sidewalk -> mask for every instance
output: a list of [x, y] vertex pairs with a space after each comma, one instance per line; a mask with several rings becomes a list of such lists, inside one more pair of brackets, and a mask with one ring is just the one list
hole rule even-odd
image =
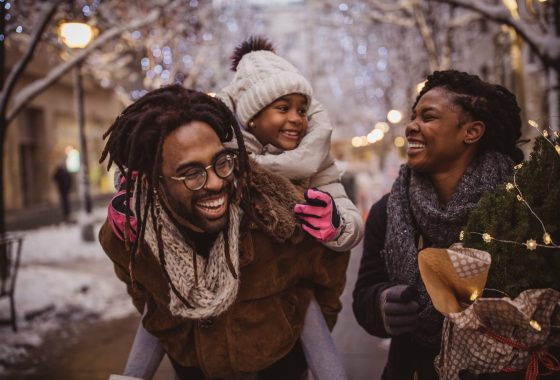
[[[41, 227], [60, 223], [63, 221], [62, 217], [62, 213], [58, 204], [53, 205], [44, 205], [30, 206], [20, 210], [6, 212], [6, 226], [8, 231], [35, 229]], [[92, 207], [106, 207], [113, 194], [101, 194], [92, 197]], [[81, 208], [81, 203], [77, 200], [71, 200], [72, 218], [75, 220]]]

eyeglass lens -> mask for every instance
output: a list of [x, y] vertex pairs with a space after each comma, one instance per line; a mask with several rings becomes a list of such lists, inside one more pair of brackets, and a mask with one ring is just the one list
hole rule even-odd
[[[235, 157], [231, 154], [224, 154], [219, 157], [216, 160], [211, 167], [212, 167], [217, 176], [223, 179], [227, 178], [232, 173], [235, 166]], [[189, 189], [194, 190], [199, 190], [206, 184], [208, 176], [207, 168], [199, 167], [194, 169], [185, 175], [185, 184]]]

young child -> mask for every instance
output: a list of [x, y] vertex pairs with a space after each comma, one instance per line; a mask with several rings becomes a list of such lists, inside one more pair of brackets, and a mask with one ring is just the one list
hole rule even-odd
[[235, 72], [232, 82], [217, 95], [235, 113], [242, 128], [247, 149], [255, 161], [272, 172], [288, 178], [297, 184], [308, 187], [305, 193], [306, 203], [296, 205], [294, 211], [302, 222], [302, 228], [326, 246], [335, 251], [346, 251], [357, 245], [363, 236], [363, 224], [358, 210], [348, 197], [341, 183], [341, 174], [330, 154], [330, 140], [332, 129], [326, 110], [314, 99], [311, 85], [292, 64], [274, 53], [271, 43], [260, 37], [250, 37], [236, 48], [232, 56], [232, 68]]
[[[294, 211], [302, 223], [302, 228], [333, 251], [346, 251], [357, 245], [363, 237], [363, 223], [357, 208], [349, 199], [341, 183], [341, 174], [330, 154], [330, 140], [332, 129], [326, 110], [314, 99], [311, 86], [292, 64], [274, 53], [272, 46], [266, 39], [259, 37], [250, 37], [236, 48], [232, 57], [232, 68], [235, 72], [232, 82], [217, 95], [236, 115], [241, 126], [247, 150], [255, 161], [272, 172], [288, 178], [298, 185], [308, 188], [305, 192], [306, 203], [296, 205]], [[109, 219], [115, 233], [124, 241], [125, 209], [123, 199], [125, 184], [121, 182], [119, 191], [109, 205]], [[136, 234], [134, 217], [132, 216], [129, 237], [133, 240]]]

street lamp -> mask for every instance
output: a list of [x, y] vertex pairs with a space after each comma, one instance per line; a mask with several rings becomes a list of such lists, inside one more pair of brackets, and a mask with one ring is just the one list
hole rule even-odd
[[[78, 62], [73, 70], [73, 79], [76, 117], [78, 125], [80, 154], [80, 171], [79, 175], [80, 190], [83, 206], [79, 218], [82, 240], [90, 242], [94, 241], [94, 235], [92, 219], [91, 215], [92, 207], [89, 178], [89, 169], [87, 149], [87, 143], [85, 135], [84, 110], [84, 105], [82, 81], [81, 70], [81, 62]], [[59, 39], [68, 47], [77, 49], [84, 48], [90, 43], [94, 36], [94, 31], [92, 27], [86, 23], [77, 21], [61, 22], [58, 28]]]

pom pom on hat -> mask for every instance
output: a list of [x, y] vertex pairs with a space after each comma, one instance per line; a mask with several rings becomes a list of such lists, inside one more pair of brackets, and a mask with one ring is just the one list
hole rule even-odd
[[236, 102], [235, 113], [240, 123], [244, 126], [260, 111], [275, 100], [282, 96], [294, 93], [306, 95], [309, 105], [313, 94], [311, 85], [290, 62], [275, 54], [271, 43], [262, 37], [254, 36], [241, 43], [232, 54], [232, 69], [236, 71], [230, 87], [231, 95]]
[[275, 53], [275, 50], [271, 42], [263, 37], [257, 36], [251, 36], [236, 47], [230, 59], [232, 60], [231, 66], [231, 70], [235, 72], [241, 60], [245, 54], [256, 51], [264, 50], [269, 51]]

